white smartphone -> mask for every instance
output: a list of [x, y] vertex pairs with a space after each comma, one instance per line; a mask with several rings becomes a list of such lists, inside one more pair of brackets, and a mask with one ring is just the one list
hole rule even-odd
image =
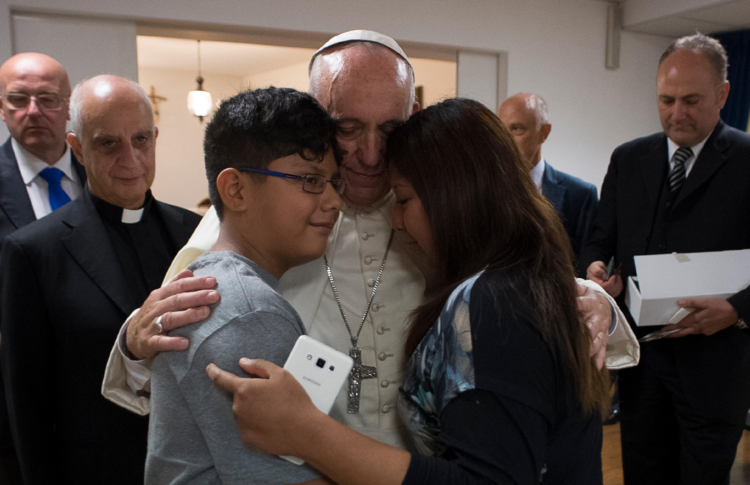
[[[308, 336], [303, 335], [298, 338], [284, 366], [298, 381], [306, 391], [317, 408], [323, 412], [328, 414], [343, 385], [347, 380], [353, 365], [353, 361], [351, 357], [328, 346]], [[295, 464], [300, 465], [304, 463], [302, 459], [291, 456], [280, 456]]]

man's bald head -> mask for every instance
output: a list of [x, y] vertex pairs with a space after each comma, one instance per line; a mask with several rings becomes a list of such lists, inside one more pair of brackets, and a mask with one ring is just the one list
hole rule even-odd
[[147, 94], [140, 85], [130, 80], [115, 75], [100, 75], [79, 83], [75, 88], [70, 103], [71, 131], [80, 137], [84, 129], [84, 119], [88, 110], [87, 105], [92, 104], [97, 107], [111, 104], [134, 103], [140, 103], [143, 112], [148, 114], [151, 126], [154, 127], [154, 119], [149, 98]]
[[[65, 142], [66, 122], [68, 118], [68, 100], [70, 96], [70, 84], [66, 70], [54, 59], [41, 53], [22, 53], [12, 57], [0, 66], [0, 117], [6, 124], [11, 135], [19, 145], [38, 158], [51, 165], [57, 162], [67, 149]], [[39, 96], [57, 101], [40, 106]]]
[[25, 77], [31, 75], [39, 76], [40, 78], [47, 79], [58, 85], [60, 95], [64, 97], [69, 97], [71, 92], [70, 82], [67, 73], [60, 63], [51, 57], [40, 53], [29, 53], [18, 54], [12, 57], [0, 66], [0, 95], [5, 95], [6, 85], [10, 82], [19, 77]]
[[541, 96], [529, 93], [518, 93], [505, 100], [498, 110], [498, 116], [508, 129], [528, 166], [531, 170], [541, 159], [541, 146], [547, 138], [551, 129], [548, 113], [547, 104]]
[[414, 80], [411, 66], [400, 56], [390, 49], [378, 43], [354, 41], [335, 45], [319, 53], [313, 61], [310, 73], [310, 92], [321, 104], [338, 124], [337, 138], [344, 155], [341, 167], [342, 176], [347, 180], [347, 187], [343, 197], [349, 205], [357, 207], [370, 207], [389, 193], [389, 181], [384, 154], [387, 135], [397, 126], [408, 118], [418, 107], [414, 101]]
[[67, 138], [76, 156], [86, 169], [89, 187], [94, 195], [114, 205], [130, 209], [140, 209], [145, 199], [145, 195], [153, 182], [155, 171], [155, 144], [158, 131], [155, 127], [153, 113], [148, 96], [138, 84], [126, 79], [110, 75], [103, 75], [92, 78], [77, 85], [71, 99], [71, 108], [73, 131]]

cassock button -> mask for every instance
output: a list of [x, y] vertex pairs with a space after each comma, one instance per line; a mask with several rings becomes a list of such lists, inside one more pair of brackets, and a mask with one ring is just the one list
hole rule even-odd
[[367, 240], [369, 236], [368, 233], [364, 232], [362, 234], [361, 232], [361, 237], [363, 240]]
[[[378, 354], [378, 358], [381, 362], [382, 361], [386, 360], [387, 356], [385, 352], [381, 352]], [[383, 333], [382, 328], [381, 326], [377, 331], [380, 335], [381, 334]]]
[[368, 265], [372, 263], [373, 259], [373, 258], [368, 256], [368, 257], [365, 258], [364, 263]]
[[387, 388], [389, 386], [389, 382], [388, 380], [384, 380], [380, 382], [381, 388]]
[[375, 280], [373, 279], [369, 279], [367, 282], [367, 286], [371, 288], [373, 288], [375, 285]]
[[388, 413], [390, 409], [390, 406], [388, 405], [384, 405], [382, 408], [382, 412], [384, 413]]
[[[383, 335], [385, 331], [383, 327], [381, 326], [379, 327], [378, 327], [376, 331], [378, 335]], [[384, 353], [381, 353], [381, 355], [384, 355]], [[382, 358], [381, 360], [383, 360]]]
[[380, 307], [378, 304], [373, 304], [371, 309], [374, 313], [375, 312], [379, 311]]

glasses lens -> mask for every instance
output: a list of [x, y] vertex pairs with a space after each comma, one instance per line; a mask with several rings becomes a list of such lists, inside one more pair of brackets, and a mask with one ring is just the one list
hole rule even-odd
[[344, 192], [346, 186], [346, 182], [345, 179], [341, 178], [337, 178], [330, 181], [334, 189], [337, 193], [337, 194], [342, 195]]
[[36, 97], [36, 101], [40, 108], [48, 110], [55, 110], [60, 109], [61, 105], [61, 101], [59, 97], [55, 95], [49, 94], [43, 94]]
[[27, 108], [31, 99], [28, 95], [20, 94], [6, 94], [5, 99], [10, 108], [18, 110]]
[[326, 183], [326, 178], [320, 175], [316, 175], [308, 174], [303, 177], [303, 190], [312, 193], [318, 194], [324, 192]]

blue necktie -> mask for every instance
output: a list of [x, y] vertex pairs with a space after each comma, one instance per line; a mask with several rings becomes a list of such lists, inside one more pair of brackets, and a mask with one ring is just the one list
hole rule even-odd
[[49, 200], [52, 211], [53, 211], [71, 201], [70, 197], [63, 191], [61, 184], [61, 180], [64, 174], [63, 171], [57, 168], [50, 167], [43, 170], [38, 174], [48, 183], [48, 188]]

